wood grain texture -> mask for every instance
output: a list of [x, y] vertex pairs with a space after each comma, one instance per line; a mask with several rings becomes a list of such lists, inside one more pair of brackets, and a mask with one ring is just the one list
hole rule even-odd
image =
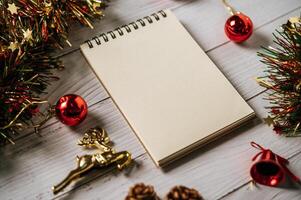
[[[223, 199], [227, 200], [237, 199], [241, 199], [243, 198], [247, 200], [250, 199], [256, 199], [269, 200], [267, 199], [280, 200], [286, 199], [293, 200], [297, 200], [301, 199], [301, 187], [297, 185], [293, 184], [292, 183], [292, 187], [288, 188], [272, 188], [260, 185], [258, 185], [252, 189], [249, 184], [241, 186], [237, 191], [231, 193], [226, 197]], [[289, 167], [295, 175], [301, 176], [301, 156], [300, 152], [295, 154], [291, 155], [289, 160], [290, 162], [290, 167]]]
[[71, 27], [71, 33], [69, 39], [72, 44], [72, 47], [67, 47], [61, 51], [57, 51], [58, 56], [66, 53], [78, 49], [81, 44], [88, 39], [105, 32], [110, 31], [122, 25], [127, 24], [140, 18], [163, 9], [168, 8], [174, 8], [187, 3], [191, 2], [193, 0], [177, 0], [179, 1], [169, 0], [160, 1], [156, 0], [145, 0], [141, 1], [133, 0], [114, 0], [109, 3], [110, 6], [106, 9], [105, 13], [106, 17], [100, 21], [95, 21], [94, 26], [94, 30], [87, 27], [83, 28], [80, 24], [76, 24]]
[[[43, 98], [47, 99], [51, 104], [55, 105], [58, 100], [62, 95], [71, 94], [76, 94], [82, 96], [87, 102], [88, 106], [94, 105], [96, 103], [108, 98], [108, 94], [95, 76], [87, 62], [79, 51], [75, 51], [61, 58], [62, 62], [65, 66], [64, 70], [60, 71], [54, 71], [54, 75], [61, 78], [57, 81], [52, 82]], [[14, 139], [16, 142], [20, 137], [23, 138], [29, 134], [33, 134], [33, 130], [30, 130], [25, 133], [21, 135], [17, 135]], [[59, 121], [55, 118], [51, 118], [46, 124], [46, 127]]]
[[[224, 44], [229, 42], [229, 40], [224, 33], [224, 24], [229, 15], [219, 0], [215, 1], [209, 0], [195, 0], [188, 4], [174, 8], [173, 10], [178, 18], [185, 26], [192, 35], [201, 46], [206, 51], [219, 47]], [[282, 1], [268, 0], [263, 1], [257, 0], [247, 1], [235, 0], [231, 0], [230, 3], [236, 8], [247, 15], [252, 19], [255, 29], [257, 29], [268, 24], [274, 20], [284, 15], [293, 11], [301, 6], [301, 2], [297, 0]], [[265, 40], [261, 41], [265, 43]], [[255, 38], [259, 39], [258, 36]]]
[[[300, 142], [293, 139], [282, 138], [275, 135], [269, 127], [257, 120], [248, 125], [238, 130], [231, 135], [206, 147], [201, 149], [178, 161], [164, 171], [157, 169], [147, 154], [138, 155], [136, 161], [141, 164], [139, 168], [134, 169], [128, 177], [121, 174], [111, 176], [107, 174], [100, 177], [95, 177], [95, 180], [88, 185], [86, 184], [61, 196], [56, 199], [68, 199], [71, 194], [72, 199], [81, 199], [88, 197], [94, 199], [102, 199], [104, 196], [98, 196], [99, 191], [105, 191], [106, 199], [122, 199], [121, 197], [125, 196], [128, 188], [135, 183], [140, 182], [145, 182], [154, 185], [159, 194], [162, 196], [175, 184], [182, 184], [194, 187], [201, 191], [205, 199], [219, 199], [242, 185], [246, 184], [250, 179], [248, 172], [251, 162], [251, 158], [258, 151], [250, 147], [249, 143], [253, 140], [265, 146], [275, 149], [277, 153], [286, 156], [293, 155], [300, 152], [299, 146]], [[255, 110], [262, 109], [264, 102], [261, 100], [262, 96], [259, 96], [249, 102]], [[111, 184], [114, 183], [114, 188]]]
[[10, 145], [2, 149], [0, 153], [1, 159], [6, 161], [0, 163], [0, 178], [1, 176], [0, 189], [1, 199], [32, 199], [36, 198], [49, 199], [54, 197], [51, 191], [51, 186], [57, 183], [72, 169], [76, 167], [75, 155], [81, 155], [92, 152], [82, 150], [80, 146], [76, 145], [78, 139], [82, 137], [82, 133], [86, 130], [97, 125], [105, 128], [108, 132], [110, 137], [115, 144], [116, 150], [128, 150], [133, 153], [134, 158], [145, 152], [118, 110], [114, 105], [111, 100], [108, 100], [97, 104], [91, 107], [89, 115], [86, 121], [76, 128], [70, 128], [60, 123], [56, 123], [51, 126], [44, 128], [41, 133], [42, 137], [38, 137], [35, 135], [31, 135], [22, 139], [22, 146], [21, 141], [14, 146]]
[[287, 19], [291, 16], [295, 16], [299, 15], [300, 11], [298, 8], [297, 10], [283, 16], [272, 21], [268, 24], [257, 29], [255, 31], [253, 35], [249, 40], [244, 43], [239, 45], [234, 43], [227, 43], [220, 47], [212, 50], [208, 52], [209, 57], [213, 60], [220, 69], [236, 88], [245, 99], [249, 99], [265, 90], [256, 83], [255, 78], [263, 75], [264, 64], [260, 63], [260, 59], [257, 55], [257, 53], [260, 49], [261, 46], [268, 46], [274, 44], [272, 43], [273, 39], [272, 34], [276, 29], [279, 29], [281, 24], [286, 23]]
[[[229, 41], [225, 36], [223, 30], [225, 21], [229, 16], [225, 9], [219, 0], [166, 0], [162, 1], [154, 0], [146, 0], [142, 1], [130, 0], [116, 0], [111, 2], [111, 7], [108, 7], [105, 19], [95, 23], [95, 28], [92, 30], [88, 28], [84, 28], [78, 25], [71, 28], [71, 34], [69, 39], [73, 46], [70, 48], [66, 48], [62, 51], [58, 51], [58, 55], [63, 54], [79, 48], [79, 47], [84, 41], [102, 33], [112, 30], [122, 25], [127, 24], [140, 18], [163, 9], [170, 8], [190, 32], [205, 51], [221, 45]], [[245, 13], [252, 18], [255, 28], [258, 28], [272, 21], [277, 18], [290, 12], [301, 6], [301, 2], [298, 0], [288, 0], [284, 1], [268, 0], [263, 1], [259, 0], [247, 1], [232, 0], [231, 3], [239, 10]]]
[[[106, 19], [97, 23], [93, 31], [78, 26], [74, 26], [71, 34], [72, 48], [67, 48], [57, 54], [62, 56], [66, 69], [58, 73], [61, 79], [50, 87], [47, 97], [51, 102], [55, 102], [59, 96], [69, 93], [79, 94], [87, 100], [89, 107], [88, 119], [78, 127], [72, 129], [62, 124], [55, 119], [50, 120], [41, 132], [42, 137], [38, 137], [34, 134], [30, 134], [17, 140], [17, 145], [0, 149], [0, 158], [5, 161], [0, 163], [0, 199], [87, 199], [116, 200], [123, 199], [131, 185], [138, 182], [144, 182], [155, 185], [157, 192], [162, 196], [175, 184], [184, 184], [198, 189], [206, 199], [240, 199], [250, 195], [248, 199], [300, 199], [300, 192], [296, 190], [262, 188], [249, 194], [247, 183], [250, 179], [248, 173], [251, 158], [257, 151], [248, 145], [252, 140], [271, 148], [276, 152], [286, 157], [291, 157], [291, 167], [300, 176], [300, 141], [295, 138], [285, 138], [275, 135], [272, 130], [257, 119], [223, 139], [197, 151], [173, 164], [173, 168], [169, 168], [164, 171], [156, 168], [128, 125], [99, 82], [78, 49], [79, 45], [85, 40], [101, 32], [107, 31], [161, 9], [171, 8], [197, 41], [233, 84], [256, 111], [259, 117], [264, 117], [267, 112], [263, 109], [267, 102], [262, 101], [262, 95], [258, 95], [262, 90], [255, 82], [253, 78], [261, 73], [261, 66], [256, 55], [260, 45], [271, 45], [271, 33], [290, 16], [299, 15], [301, 0], [288, 0], [284, 1], [268, 0], [262, 1], [258, 0], [246, 1], [232, 0], [231, 3], [239, 10], [243, 11], [252, 18], [256, 29], [252, 38], [244, 45], [237, 45], [228, 41], [223, 32], [223, 24], [228, 16], [220, 2], [211, 0], [166, 0], [162, 1], [154, 0], [137, 1], [133, 0], [116, 0], [108, 10]], [[83, 150], [75, 144], [77, 139], [81, 137], [84, 130], [97, 125], [105, 127], [118, 150], [128, 150], [132, 152], [137, 164], [129, 171], [122, 173], [113, 172], [109, 169], [92, 172], [88, 178], [70, 186], [61, 195], [53, 196], [51, 192], [51, 186], [61, 180], [69, 171], [75, 167], [75, 156], [85, 154]]]

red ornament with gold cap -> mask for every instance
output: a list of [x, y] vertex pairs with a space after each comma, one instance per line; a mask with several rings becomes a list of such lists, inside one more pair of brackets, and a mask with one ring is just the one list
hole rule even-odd
[[224, 29], [226, 35], [230, 40], [238, 43], [243, 42], [249, 38], [252, 35], [253, 31], [253, 24], [251, 19], [246, 15], [242, 13], [237, 11], [226, 2], [226, 0], [222, 0], [225, 6], [228, 10], [231, 15], [227, 20], [225, 24]]
[[55, 112], [58, 119], [63, 123], [69, 126], [75, 126], [82, 122], [86, 117], [88, 112], [88, 108], [86, 103], [84, 99], [81, 96], [73, 94], [69, 94], [61, 97], [60, 98], [57, 103], [55, 107]]

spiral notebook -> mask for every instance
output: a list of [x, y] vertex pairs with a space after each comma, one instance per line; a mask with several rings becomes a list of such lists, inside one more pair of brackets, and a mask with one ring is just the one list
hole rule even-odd
[[242, 124], [254, 116], [254, 112], [185, 29], [170, 10], [164, 10], [146, 17], [95, 37], [81, 45], [81, 50], [95, 73], [150, 155], [157, 165], [161, 166], [181, 157], [195, 149], [224, 135], [234, 128]]

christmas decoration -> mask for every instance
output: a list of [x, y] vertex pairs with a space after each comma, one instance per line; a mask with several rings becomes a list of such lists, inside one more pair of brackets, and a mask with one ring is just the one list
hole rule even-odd
[[19, 13], [17, 12], [18, 8], [19, 7], [15, 7], [17, 6], [13, 3], [8, 3], [8, 7], [7, 10], [10, 11], [11, 14], [13, 15]]
[[[139, 183], [130, 188], [130, 189], [127, 196], [126, 196], [125, 200], [160, 200], [155, 191], [154, 192], [154, 187], [150, 185], [146, 185], [143, 183]], [[169, 192], [164, 199], [165, 200], [203, 200], [202, 196], [201, 196], [197, 190], [185, 187], [186, 186], [174, 186]]]
[[65, 95], [59, 99], [55, 107], [55, 110], [57, 118], [63, 123], [69, 126], [73, 126], [77, 125], [83, 121], [86, 118], [88, 110], [88, 107], [86, 103], [83, 98], [77, 95], [73, 94], [67, 94], [69, 95]]
[[257, 183], [273, 187], [278, 186], [283, 183], [284, 183], [286, 175], [290, 176], [295, 182], [300, 183], [300, 181], [299, 177], [295, 176], [286, 166], [289, 162], [288, 160], [276, 154], [270, 150], [266, 149], [254, 142], [251, 142], [251, 145], [256, 148], [260, 150], [260, 152], [255, 155], [252, 160], [252, 161], [256, 161], [252, 166], [250, 170], [250, 173], [253, 180]]
[[186, 186], [177, 186], [173, 188], [172, 188], [168, 194], [167, 193], [166, 200], [203, 200], [202, 196], [201, 196], [197, 190], [185, 187]]
[[242, 42], [246, 40], [252, 35], [253, 29], [253, 24], [250, 18], [242, 13], [237, 11], [226, 2], [226, 0], [223, 0], [223, 2], [226, 7], [230, 13], [231, 15], [227, 20], [224, 27], [225, 32], [228, 38], [233, 41], [238, 43]]
[[6, 37], [1, 39], [3, 43], [2, 51], [6, 51], [10, 41], [16, 41], [22, 44], [27, 43], [31, 45], [42, 42], [47, 42], [58, 47], [62, 48], [65, 43], [71, 45], [67, 38], [68, 38], [69, 26], [70, 22], [77, 21], [93, 29], [92, 20], [95, 19], [99, 19], [103, 17], [103, 11], [106, 6], [106, 0], [83, 0], [79, 1], [75, 0], [66, 0], [62, 1], [54, 0], [43, 1], [39, 0], [13, 0], [9, 4], [7, 0], [0, 2], [1, 12], [1, 16], [0, 25], [2, 26], [1, 37], [3, 33]]
[[276, 46], [274, 47], [263, 48], [263, 52], [259, 52], [258, 55], [262, 58], [262, 62], [267, 66], [264, 76], [258, 78], [257, 80], [259, 84], [267, 89], [267, 97], [264, 98], [270, 102], [270, 106], [266, 107], [269, 109], [269, 116], [265, 119], [266, 123], [273, 126], [276, 133], [288, 136], [300, 136], [301, 132], [301, 125], [300, 127], [301, 119], [301, 18], [297, 17], [290, 18], [286, 24], [282, 25], [282, 29], [277, 31], [277, 34], [273, 34], [275, 38], [274, 42]]
[[[20, 131], [31, 127], [36, 130], [43, 122], [49, 118], [48, 109], [46, 113], [39, 109], [39, 105], [48, 105], [48, 102], [38, 97], [45, 89], [51, 81], [57, 80], [57, 77], [52, 75], [51, 70], [56, 69], [60, 69], [62, 66], [58, 60], [48, 55], [51, 48], [40, 45], [38, 46], [29, 48], [25, 47], [21, 50], [11, 51], [7, 51], [4, 57], [0, 57], [0, 103], [1, 107], [0, 112], [0, 143], [4, 144], [7, 140], [13, 143], [12, 137]], [[34, 120], [35, 116], [38, 120]]]
[[36, 132], [41, 125], [50, 118], [51, 114], [50, 109], [40, 109], [40, 105], [49, 105], [49, 103], [41, 98], [46, 88], [53, 81], [58, 79], [53, 75], [51, 69], [61, 69], [62, 65], [59, 60], [49, 56], [54, 47], [63, 48], [66, 43], [71, 45], [67, 38], [70, 24], [77, 21], [92, 28], [92, 20], [102, 18], [107, 1], [105, 0], [66, 0], [62, 1], [52, 0], [43, 1], [37, 0], [5, 0], [0, 2], [0, 102], [1, 109], [0, 114], [0, 143], [13, 142], [13, 138], [17, 133], [26, 128], [33, 128]]
[[144, 183], [140, 183], [135, 185], [131, 188], [130, 188], [129, 192], [125, 200], [160, 200], [160, 198], [159, 198], [154, 190], [154, 187], [150, 185], [145, 185]]
[[97, 168], [104, 168], [109, 166], [113, 166], [115, 165], [117, 169], [121, 170], [128, 166], [131, 162], [131, 154], [126, 151], [117, 152], [112, 148], [110, 140], [105, 130], [97, 127], [87, 130], [83, 138], [79, 141], [78, 145], [88, 148], [97, 148], [98, 152], [93, 154], [89, 154], [81, 156], [77, 156], [77, 168], [70, 171], [66, 178], [64, 179], [58, 184], [52, 187], [53, 193], [56, 194], [61, 191], [74, 180], [91, 170]]

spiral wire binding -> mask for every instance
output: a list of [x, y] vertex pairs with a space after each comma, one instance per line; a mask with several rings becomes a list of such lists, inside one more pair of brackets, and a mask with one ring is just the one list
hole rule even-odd
[[162, 10], [158, 12], [137, 20], [134, 22], [129, 23], [128, 25], [124, 25], [120, 27], [119, 27], [112, 31], [108, 31], [107, 33], [103, 33], [98, 36], [96, 36], [89, 40], [85, 41], [90, 49], [94, 47], [93, 44], [100, 45], [101, 45], [101, 40], [104, 40], [102, 41], [107, 42], [111, 39], [116, 39], [118, 35], [121, 36], [122, 36], [125, 34], [125, 30], [127, 33], [133, 32], [131, 31], [139, 29], [139, 25], [142, 27], [146, 26], [147, 24], [151, 24], [155, 21], [159, 21], [161, 17], [166, 18], [167, 16], [167, 14]]

